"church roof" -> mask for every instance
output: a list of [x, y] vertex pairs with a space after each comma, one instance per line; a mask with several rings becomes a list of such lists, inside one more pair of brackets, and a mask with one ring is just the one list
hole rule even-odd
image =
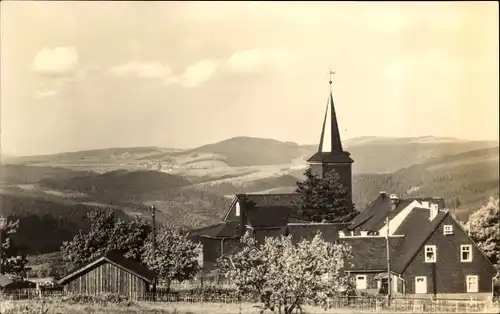
[[354, 162], [349, 153], [347, 152], [333, 153], [335, 152], [317, 152], [307, 160], [307, 162], [314, 163], [314, 162], [323, 163], [352, 163]]
[[[327, 105], [324, 118], [318, 150], [318, 152], [308, 159], [308, 162], [329, 163], [352, 163], [354, 162], [351, 158], [349, 153], [343, 150], [340, 135], [339, 127], [336, 114], [335, 109], [332, 92], [330, 90], [330, 96]], [[325, 130], [327, 126], [328, 122], [328, 115], [330, 109], [330, 119], [329, 123], [331, 135], [330, 140], [331, 150], [328, 152], [323, 151], [324, 140]]]

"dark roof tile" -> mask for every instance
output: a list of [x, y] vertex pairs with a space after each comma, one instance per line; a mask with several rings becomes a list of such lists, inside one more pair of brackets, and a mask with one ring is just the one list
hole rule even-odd
[[312, 240], [319, 230], [323, 239], [328, 242], [333, 242], [337, 240], [338, 236], [338, 230], [343, 229], [344, 225], [343, 224], [319, 223], [307, 223], [305, 224], [288, 224], [287, 229], [287, 235], [291, 235], [293, 243], [297, 243], [303, 240]]
[[76, 277], [80, 274], [84, 272], [88, 269], [101, 264], [105, 262], [109, 262], [114, 264], [150, 282], [154, 279], [155, 273], [142, 264], [130, 259], [125, 258], [121, 253], [114, 251], [110, 251], [91, 262], [83, 266], [78, 268], [60, 280], [59, 283], [64, 283]]
[[248, 222], [251, 226], [255, 228], [262, 227], [280, 227], [285, 226], [288, 222], [291, 210], [291, 207], [277, 206], [256, 206], [248, 208], [247, 213], [247, 218]]
[[330, 163], [352, 163], [354, 162], [349, 153], [344, 151], [344, 152], [339, 153], [331, 152], [317, 152], [306, 161], [310, 162], [316, 162], [321, 163], [319, 162]]
[[[386, 237], [347, 237], [345, 238], [340, 238], [339, 243], [347, 244], [351, 246], [352, 263], [353, 265], [351, 270], [364, 271], [368, 271], [383, 270], [387, 269], [387, 265], [386, 254], [387, 254], [386, 241]], [[398, 249], [403, 240], [403, 237], [391, 237], [389, 241], [391, 250], [390, 251], [391, 256], [398, 256]]]
[[393, 262], [394, 270], [401, 274], [406, 269], [415, 256], [432, 234], [441, 224], [448, 214], [448, 212], [442, 211], [438, 212], [438, 215], [431, 221], [429, 221], [429, 210], [421, 208], [414, 208], [398, 229], [398, 233], [405, 233], [404, 241], [401, 244], [397, 257]]
[[291, 207], [297, 207], [300, 199], [300, 194], [296, 193], [287, 193], [283, 194], [245, 194], [247, 202], [254, 206], [270, 206]]

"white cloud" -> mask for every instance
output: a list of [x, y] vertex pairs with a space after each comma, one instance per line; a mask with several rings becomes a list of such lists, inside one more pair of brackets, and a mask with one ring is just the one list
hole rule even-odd
[[212, 60], [203, 60], [191, 65], [186, 68], [182, 77], [182, 82], [184, 86], [189, 87], [194, 87], [209, 80], [213, 76], [219, 65], [219, 62]]
[[281, 67], [289, 65], [293, 60], [293, 56], [288, 51], [279, 49], [251, 49], [237, 52], [230, 56], [225, 65], [229, 70], [234, 72], [253, 73], [261, 71], [265, 68], [270, 67]]
[[33, 62], [33, 69], [37, 72], [41, 74], [48, 75], [68, 75], [72, 74], [75, 70], [78, 63], [78, 59], [79, 57], [76, 48], [72, 47], [58, 47], [51, 49], [46, 47], [39, 51], [36, 55]]
[[171, 68], [167, 65], [157, 62], [130, 62], [125, 64], [119, 65], [111, 68], [111, 72], [120, 75], [134, 75], [140, 78], [165, 78], [169, 77], [172, 72]]

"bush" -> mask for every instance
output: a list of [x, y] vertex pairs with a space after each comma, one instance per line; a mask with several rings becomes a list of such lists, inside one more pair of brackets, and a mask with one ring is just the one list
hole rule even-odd
[[41, 300], [33, 301], [28, 304], [21, 304], [10, 301], [5, 301], [0, 299], [0, 313], [5, 314], [44, 314], [48, 313], [48, 307], [45, 301]]
[[110, 303], [123, 305], [130, 306], [133, 302], [130, 301], [128, 297], [116, 294], [103, 293], [103, 294], [92, 295], [78, 294], [72, 294], [62, 297], [61, 300], [62, 302], [70, 304], [96, 304], [105, 306]]

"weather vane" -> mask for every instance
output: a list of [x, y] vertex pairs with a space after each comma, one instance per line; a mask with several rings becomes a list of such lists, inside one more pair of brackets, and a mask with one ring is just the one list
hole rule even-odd
[[332, 83], [332, 75], [336, 73], [330, 69], [329, 74], [329, 79], [330, 77], [329, 82], [330, 86]]

